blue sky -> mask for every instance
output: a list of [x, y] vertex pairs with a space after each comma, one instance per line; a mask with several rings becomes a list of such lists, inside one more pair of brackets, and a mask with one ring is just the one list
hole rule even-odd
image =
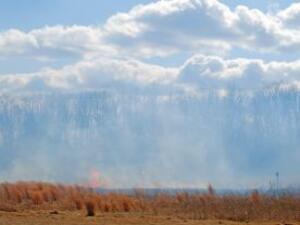
[[[60, 24], [68, 25], [77, 24], [87, 25], [92, 24], [102, 24], [111, 15], [118, 12], [125, 12], [137, 4], [144, 4], [154, 2], [150, 0], [128, 0], [124, 1], [114, 0], [107, 1], [99, 0], [54, 0], [50, 1], [42, 0], [3, 0], [0, 4], [0, 29], [3, 30], [12, 28], [16, 28], [24, 30], [28, 30], [48, 25], [50, 26]], [[279, 1], [275, 0], [260, 1], [238, 0], [223, 0], [224, 3], [233, 8], [241, 4], [249, 6], [251, 8], [257, 8], [266, 11], [271, 4], [277, 4], [281, 7], [286, 7], [296, 1], [288, 0]]]
[[138, 4], [148, 3], [152, 1], [148, 0], [136, 0], [122, 1], [114, 0], [110, 1], [94, 0], [53, 0], [49, 1], [43, 0], [13, 0], [9, 1], [1, 1], [0, 6], [0, 29], [2, 30], [12, 28], [16, 28], [24, 30], [28, 30], [48, 25], [50, 26], [60, 24], [68, 25], [77, 24], [87, 25], [94, 24], [102, 24], [108, 17], [117, 12], [123, 11], [127, 11], [132, 7]]

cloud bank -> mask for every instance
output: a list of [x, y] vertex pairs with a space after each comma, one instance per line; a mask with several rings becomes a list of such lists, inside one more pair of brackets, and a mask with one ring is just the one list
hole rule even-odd
[[227, 60], [214, 56], [196, 55], [189, 59], [180, 67], [164, 67], [145, 63], [135, 60], [120, 60], [103, 58], [91, 60], [82, 61], [73, 65], [68, 65], [60, 69], [45, 69], [35, 73], [21, 74], [9, 74], [0, 76], [0, 82], [1, 92], [9, 93], [25, 91], [29, 92], [54, 91], [74, 91], [115, 89], [131, 91], [136, 88], [141, 88], [145, 90], [149, 87], [157, 86], [168, 91], [171, 89], [184, 90], [192, 89], [195, 91], [203, 89], [229, 89], [250, 90], [255, 89], [279, 86], [283, 88], [294, 88], [299, 89], [300, 79], [300, 61], [288, 62], [264, 62], [263, 60], [239, 59]]
[[[24, 32], [13, 29], [0, 32], [0, 60], [20, 56], [34, 60], [58, 60], [68, 57], [79, 59], [71, 65], [65, 65], [61, 69], [43, 68], [36, 72], [19, 74], [0, 74], [0, 86], [2, 92], [24, 90], [31, 90], [49, 91], [49, 89], [98, 89], [115, 84], [119, 86], [131, 84], [138, 85], [173, 83], [180, 86], [181, 84], [206, 88], [254, 88], [263, 87], [272, 83], [297, 83], [299, 78], [299, 61], [288, 62], [274, 61], [268, 61], [262, 58], [256, 59], [237, 58], [228, 59], [232, 50], [243, 49], [247, 52], [271, 52], [275, 54], [286, 54], [300, 51], [300, 36], [299, 27], [300, 3], [294, 3], [289, 7], [274, 14], [265, 13], [257, 9], [250, 9], [245, 6], [238, 6], [233, 10], [216, 0], [163, 0], [149, 4], [136, 6], [127, 13], [119, 13], [110, 17], [103, 25], [95, 26], [62, 26], [46, 27]], [[144, 61], [150, 57], [169, 57], [175, 54], [189, 54], [185, 62], [172, 68]]]
[[299, 27], [300, 3], [295, 3], [286, 9], [281, 10], [276, 14], [269, 14], [256, 9], [250, 9], [246, 6], [238, 6], [233, 10], [216, 0], [163, 0], [149, 4], [136, 6], [127, 13], [119, 13], [110, 17], [103, 26], [82, 26], [76, 25], [68, 27], [61, 26], [47, 27], [33, 30], [26, 33], [18, 30], [1, 31], [0, 36], [0, 57], [21, 54], [30, 56], [49, 57], [60, 57], [65, 54], [72, 54], [84, 56], [91, 54], [100, 54], [133, 56], [141, 58], [155, 56], [165, 56], [180, 52], [215, 54], [225, 54], [234, 48], [240, 48], [252, 51], [281, 53], [300, 52], [300, 36]]

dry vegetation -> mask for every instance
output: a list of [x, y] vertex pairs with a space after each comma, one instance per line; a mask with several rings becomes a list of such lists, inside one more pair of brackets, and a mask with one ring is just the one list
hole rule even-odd
[[148, 195], [142, 190], [136, 190], [130, 195], [114, 193], [102, 194], [97, 193], [91, 189], [78, 186], [56, 185], [46, 183], [22, 182], [13, 184], [7, 183], [0, 184], [0, 212], [10, 213], [30, 211], [40, 211], [47, 210], [54, 214], [61, 212], [85, 212], [81, 215], [91, 216], [109, 213], [119, 213], [131, 215], [140, 215], [147, 216], [151, 215], [159, 217], [162, 216], [173, 218], [179, 218], [183, 220], [226, 220], [243, 222], [260, 221], [287, 221], [300, 222], [300, 197], [295, 195], [283, 195], [279, 197], [274, 197], [261, 194], [255, 191], [248, 195], [216, 195], [212, 187], [209, 187], [207, 193], [198, 194], [180, 193], [174, 195], [162, 193], [152, 196]]

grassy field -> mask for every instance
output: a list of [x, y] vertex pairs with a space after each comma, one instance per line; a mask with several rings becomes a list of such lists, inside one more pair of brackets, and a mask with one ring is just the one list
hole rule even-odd
[[138, 225], [155, 224], [167, 225], [220, 224], [228, 225], [233, 224], [271, 224], [276, 225], [287, 224], [300, 225], [300, 197], [297, 195], [286, 194], [279, 197], [273, 197], [254, 191], [248, 195], [217, 195], [212, 187], [209, 187], [206, 193], [191, 194], [187, 193], [168, 194], [164, 193], [160, 193], [156, 195], [148, 195], [141, 189], [135, 191], [130, 194], [110, 193], [100, 194], [89, 188], [74, 186], [59, 185], [44, 183], [28, 183], [20, 182], [15, 184], [5, 183], [0, 184], [0, 225], [70, 225], [86, 225], [90, 224], [119, 225], [134, 224]]

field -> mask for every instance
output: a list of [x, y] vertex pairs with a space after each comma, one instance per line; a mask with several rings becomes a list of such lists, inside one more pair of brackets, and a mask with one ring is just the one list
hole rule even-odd
[[146, 194], [145, 190], [137, 189], [130, 194], [110, 193], [100, 194], [92, 189], [78, 186], [58, 185], [45, 183], [25, 182], [13, 183], [15, 184], [6, 183], [0, 184], [0, 225], [50, 225], [54, 224], [69, 225], [86, 225], [90, 224], [117, 225], [126, 225], [132, 224], [141, 225], [145, 224], [181, 225], [185, 224], [189, 225], [198, 224], [208, 225], [213, 224], [222, 224], [226, 225], [235, 224], [291, 224], [300, 225], [300, 199], [299, 195], [284, 194], [279, 197], [273, 197], [254, 191], [248, 195], [238, 195], [234, 194], [226, 195], [217, 195], [211, 185], [206, 192], [194, 194], [184, 192], [175, 194], [160, 193], [153, 195]]

